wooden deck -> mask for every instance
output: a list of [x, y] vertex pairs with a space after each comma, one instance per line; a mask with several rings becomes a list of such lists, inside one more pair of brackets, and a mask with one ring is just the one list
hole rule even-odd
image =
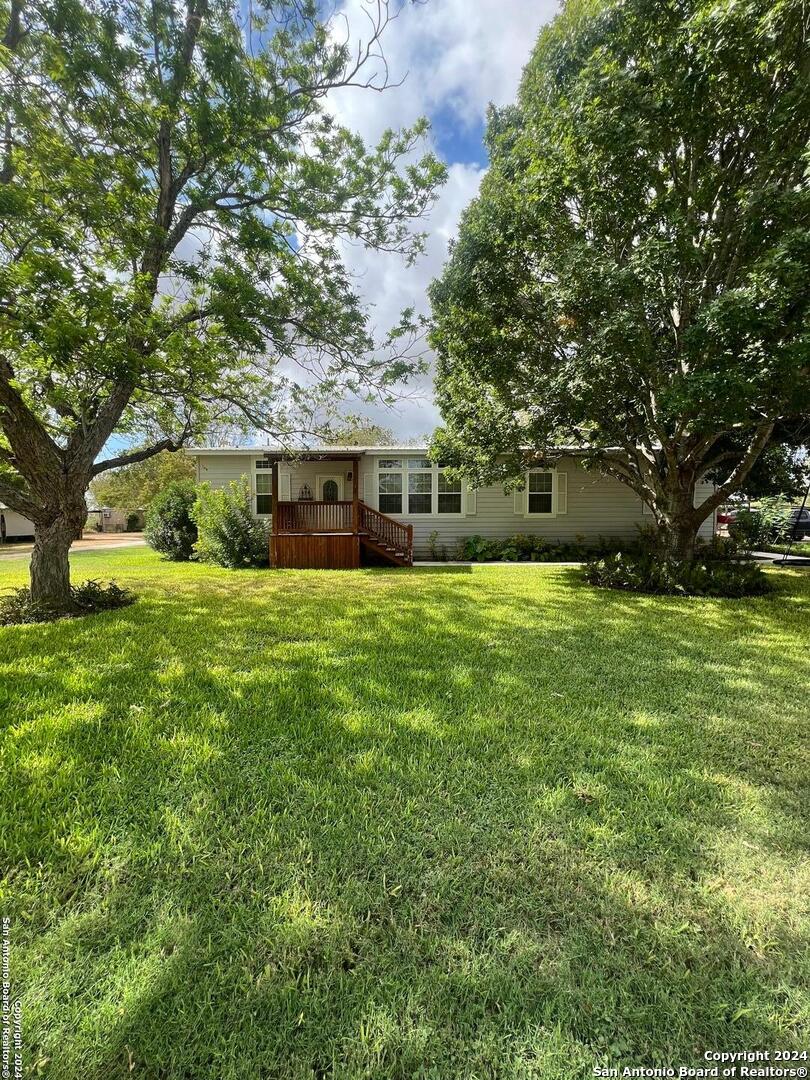
[[274, 550], [271, 550], [271, 564], [280, 569], [348, 569], [359, 568], [361, 564], [361, 541], [359, 535], [350, 533], [281, 533], [274, 537]]
[[297, 569], [349, 569], [361, 567], [365, 555], [372, 559], [399, 566], [413, 565], [413, 528], [377, 511], [360, 500], [358, 496], [359, 459], [352, 459], [352, 499], [333, 501], [314, 500], [282, 501], [278, 499], [278, 462], [274, 463], [272, 473], [272, 521], [270, 543], [270, 564], [276, 568]]

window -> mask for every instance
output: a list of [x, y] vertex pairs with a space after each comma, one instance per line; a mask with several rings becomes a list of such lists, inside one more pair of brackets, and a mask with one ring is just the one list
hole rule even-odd
[[527, 506], [527, 514], [553, 514], [554, 482], [553, 473], [548, 471], [531, 470], [528, 475]]
[[393, 515], [462, 515], [463, 510], [461, 479], [449, 479], [441, 465], [436, 465], [426, 457], [409, 457], [398, 459], [379, 459], [377, 465], [377, 481], [378, 507], [380, 512]]
[[460, 479], [451, 479], [440, 469], [438, 476], [438, 489], [437, 510], [439, 514], [460, 514], [462, 507], [462, 492]]
[[[430, 514], [432, 510], [433, 471], [425, 471], [409, 471], [408, 480], [408, 514]], [[409, 459], [409, 470], [413, 467], [411, 461], [420, 461], [424, 459]]]
[[336, 481], [330, 479], [325, 481], [324, 482], [322, 488], [323, 501], [330, 502], [338, 502], [338, 486]]
[[262, 472], [257, 470], [264, 467], [266, 463], [261, 462], [257, 462], [256, 487], [256, 511], [257, 515], [272, 515], [272, 473], [266, 471]]
[[[403, 485], [401, 472], [380, 472], [378, 482], [378, 503], [380, 512], [387, 514], [402, 514], [402, 499]], [[390, 459], [384, 464], [391, 464]]]

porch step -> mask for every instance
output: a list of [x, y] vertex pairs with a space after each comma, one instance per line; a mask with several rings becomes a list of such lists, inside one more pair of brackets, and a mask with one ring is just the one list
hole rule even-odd
[[362, 545], [370, 551], [384, 558], [396, 566], [405, 566], [412, 565], [406, 553], [382, 542], [380, 539], [368, 534], [360, 537]]

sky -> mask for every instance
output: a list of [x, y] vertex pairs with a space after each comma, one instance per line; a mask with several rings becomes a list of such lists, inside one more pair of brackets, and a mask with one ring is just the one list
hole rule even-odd
[[[381, 334], [397, 322], [400, 311], [412, 305], [419, 314], [428, 314], [427, 289], [431, 280], [440, 273], [462, 211], [476, 195], [487, 166], [483, 137], [487, 104], [506, 105], [514, 100], [521, 74], [541, 27], [559, 10], [554, 0], [428, 0], [405, 3], [397, 19], [387, 27], [382, 43], [392, 82], [404, 81], [382, 93], [346, 88], [330, 95], [330, 106], [337, 119], [373, 143], [386, 128], [406, 126], [423, 115], [431, 121], [430, 147], [448, 166], [448, 181], [422, 227], [428, 234], [426, 252], [411, 269], [397, 255], [369, 253], [358, 249], [347, 250], [347, 263], [356, 276], [358, 292], [370, 309], [371, 322]], [[406, 388], [406, 396], [393, 408], [351, 405], [404, 439], [430, 433], [441, 420], [432, 398], [431, 376]], [[369, 0], [344, 0], [340, 8], [354, 39], [361, 37], [368, 23], [363, 10]]]

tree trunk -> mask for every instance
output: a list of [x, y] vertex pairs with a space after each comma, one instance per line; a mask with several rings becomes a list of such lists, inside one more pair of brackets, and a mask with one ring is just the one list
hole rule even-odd
[[666, 554], [680, 560], [689, 560], [694, 556], [697, 539], [698, 524], [692, 514], [685, 517], [676, 516], [660, 526], [664, 549]]
[[695, 489], [693, 479], [677, 477], [671, 477], [667, 492], [667, 503], [658, 523], [659, 533], [665, 554], [679, 560], [688, 560], [694, 557], [698, 529], [701, 523], [696, 512], [694, 504]]
[[86, 508], [82, 504], [81, 509], [74, 507], [60, 512], [44, 521], [35, 521], [35, 538], [30, 567], [30, 592], [32, 600], [58, 610], [67, 610], [71, 607], [69, 552], [72, 541], [76, 539], [86, 520]]

